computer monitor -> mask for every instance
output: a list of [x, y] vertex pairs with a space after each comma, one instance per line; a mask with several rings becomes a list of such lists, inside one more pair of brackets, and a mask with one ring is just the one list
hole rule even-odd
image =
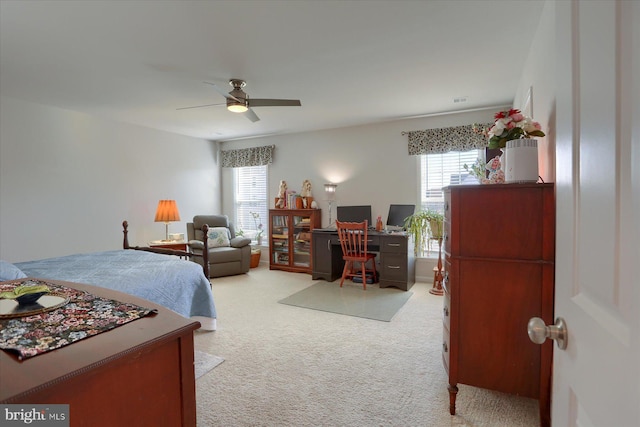
[[386, 223], [388, 227], [399, 229], [404, 229], [405, 219], [414, 214], [415, 209], [415, 205], [410, 205], [390, 204], [389, 211]]
[[371, 205], [364, 205], [362, 206], [337, 206], [337, 220], [341, 222], [362, 222], [366, 220], [368, 221], [369, 226], [372, 226], [371, 217]]

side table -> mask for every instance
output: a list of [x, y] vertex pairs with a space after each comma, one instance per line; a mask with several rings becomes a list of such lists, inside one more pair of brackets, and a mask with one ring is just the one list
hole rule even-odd
[[179, 241], [169, 241], [159, 240], [157, 241], [153, 241], [149, 242], [149, 247], [162, 248], [177, 250], [187, 251], [188, 244], [185, 240]]

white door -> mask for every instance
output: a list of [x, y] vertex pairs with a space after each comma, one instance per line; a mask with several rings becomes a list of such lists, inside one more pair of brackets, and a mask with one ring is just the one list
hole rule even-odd
[[636, 0], [556, 1], [556, 114], [556, 181], [557, 224], [555, 316], [565, 318], [568, 332], [568, 347], [564, 352], [554, 345], [552, 420], [554, 427], [574, 426], [639, 427], [640, 423], [640, 234], [640, 2]]

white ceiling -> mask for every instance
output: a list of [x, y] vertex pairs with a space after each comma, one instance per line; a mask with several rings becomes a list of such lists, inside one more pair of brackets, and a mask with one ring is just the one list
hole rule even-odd
[[[259, 0], [221, 1], [0, 1], [0, 95], [195, 137], [219, 140], [332, 128], [511, 103], [545, 2], [536, 0], [362, 1]], [[221, 106], [177, 111], [179, 107], [225, 102], [223, 97], [203, 81], [214, 82], [229, 92], [229, 78], [246, 79], [249, 97], [300, 99], [303, 107], [258, 107], [253, 110], [262, 119], [255, 123]], [[466, 102], [453, 102], [457, 98], [466, 98]]]

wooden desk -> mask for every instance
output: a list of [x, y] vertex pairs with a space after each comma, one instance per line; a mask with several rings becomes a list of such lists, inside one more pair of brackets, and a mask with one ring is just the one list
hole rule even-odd
[[86, 291], [98, 296], [158, 309], [158, 314], [136, 320], [114, 329], [20, 362], [13, 354], [0, 350], [0, 403], [69, 404], [70, 426], [155, 425], [170, 426], [196, 426], [193, 331], [199, 327], [199, 323], [182, 317], [166, 308], [134, 296], [103, 288], [68, 282], [48, 280], [47, 281]]
[[[380, 253], [376, 260], [376, 269], [379, 274], [379, 284], [380, 288], [389, 287], [396, 287], [406, 291], [415, 283], [415, 258], [413, 249], [409, 243], [410, 239], [404, 234], [388, 233], [373, 231], [368, 231], [368, 251]], [[336, 230], [318, 229], [312, 231], [313, 250], [312, 279], [323, 279], [329, 281], [333, 281], [342, 276], [344, 264], [339, 239]]]

